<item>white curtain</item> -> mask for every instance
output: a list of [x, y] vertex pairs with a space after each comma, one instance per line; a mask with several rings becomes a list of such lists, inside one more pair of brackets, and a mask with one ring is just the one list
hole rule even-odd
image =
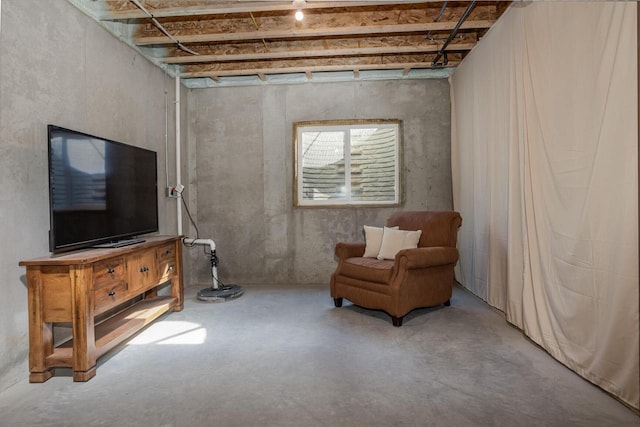
[[467, 288], [506, 314], [507, 319], [562, 363], [635, 408], [640, 408], [639, 378], [638, 167], [637, 6], [636, 2], [515, 2], [451, 76], [452, 118], [452, 162], [455, 209], [461, 212], [463, 221], [459, 236], [460, 259], [456, 277]]

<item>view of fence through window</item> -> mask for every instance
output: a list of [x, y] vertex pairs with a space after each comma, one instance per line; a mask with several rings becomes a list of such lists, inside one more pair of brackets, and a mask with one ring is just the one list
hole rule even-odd
[[399, 188], [399, 121], [358, 121], [351, 124], [344, 122], [321, 122], [296, 124], [297, 158], [296, 180], [297, 186], [297, 204], [305, 206], [353, 204], [376, 205], [398, 204], [400, 195]]

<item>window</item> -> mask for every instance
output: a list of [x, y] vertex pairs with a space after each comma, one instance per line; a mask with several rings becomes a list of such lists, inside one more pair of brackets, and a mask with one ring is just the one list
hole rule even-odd
[[296, 165], [295, 170], [295, 206], [386, 205], [398, 205], [400, 201], [400, 157], [401, 133], [399, 120], [359, 120], [353, 121], [301, 122], [295, 124], [294, 129]]

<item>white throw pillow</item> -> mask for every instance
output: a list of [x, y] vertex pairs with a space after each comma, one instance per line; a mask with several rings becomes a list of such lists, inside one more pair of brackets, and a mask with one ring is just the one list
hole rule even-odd
[[[383, 234], [383, 227], [378, 227], [365, 225], [364, 228], [365, 237], [365, 241], [366, 245], [365, 250], [363, 257], [368, 257], [375, 258], [378, 256], [382, 242]], [[399, 229], [396, 225], [393, 229]]]
[[386, 259], [395, 259], [396, 254], [403, 249], [417, 248], [418, 242], [421, 236], [422, 230], [412, 231], [399, 230], [390, 228], [384, 227], [381, 245], [377, 259], [381, 260]]

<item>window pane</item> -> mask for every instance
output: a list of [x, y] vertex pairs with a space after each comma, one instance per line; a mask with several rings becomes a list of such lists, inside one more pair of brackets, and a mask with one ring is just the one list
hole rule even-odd
[[385, 119], [379, 120], [367, 120], [360, 119], [306, 122], [294, 123], [294, 137], [296, 161], [294, 174], [296, 191], [295, 202], [297, 206], [386, 206], [399, 205], [401, 198], [400, 179], [401, 121]]
[[394, 201], [396, 197], [395, 185], [396, 177], [396, 144], [395, 129], [387, 127], [381, 128], [351, 129], [351, 197], [353, 201], [362, 202], [375, 202]]
[[340, 200], [345, 198], [345, 160], [344, 156], [345, 132], [323, 132], [302, 132], [302, 194], [303, 200]]

